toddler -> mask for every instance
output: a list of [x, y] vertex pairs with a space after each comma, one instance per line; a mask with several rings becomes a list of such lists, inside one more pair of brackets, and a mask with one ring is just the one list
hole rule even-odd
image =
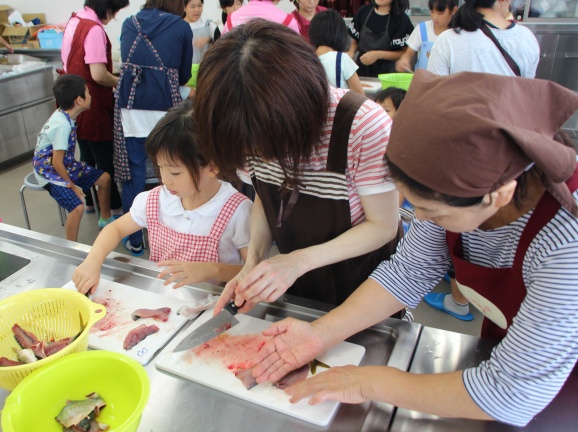
[[394, 117], [406, 94], [406, 90], [394, 87], [388, 87], [377, 94], [375, 99], [378, 104], [382, 106], [392, 120], [394, 119]]

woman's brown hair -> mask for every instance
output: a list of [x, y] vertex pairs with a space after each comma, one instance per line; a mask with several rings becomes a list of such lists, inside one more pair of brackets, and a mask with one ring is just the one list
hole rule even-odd
[[244, 166], [248, 158], [253, 157], [277, 161], [283, 170], [288, 184], [294, 184], [299, 178], [302, 163], [308, 159], [319, 143], [328, 110], [329, 92], [325, 71], [312, 46], [293, 31], [281, 25], [261, 19], [253, 19], [246, 23], [233, 29], [215, 43], [207, 52], [199, 69], [195, 99], [195, 114], [199, 128], [199, 141], [204, 155], [218, 166], [225, 177], [232, 180], [236, 175], [236, 170]]
[[141, 9], [154, 8], [176, 15], [182, 16], [185, 7], [184, 0], [146, 0]]

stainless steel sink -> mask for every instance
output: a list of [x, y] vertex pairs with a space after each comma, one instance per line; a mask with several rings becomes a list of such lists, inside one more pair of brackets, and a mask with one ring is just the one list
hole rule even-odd
[[2, 281], [23, 268], [31, 262], [31, 260], [18, 256], [4, 252], [0, 251], [0, 281]]

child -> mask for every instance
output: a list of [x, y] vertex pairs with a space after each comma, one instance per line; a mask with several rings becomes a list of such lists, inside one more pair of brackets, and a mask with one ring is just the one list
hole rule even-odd
[[395, 114], [399, 108], [407, 92], [402, 89], [394, 87], [389, 87], [377, 93], [375, 101], [384, 108], [387, 113], [393, 121]]
[[38, 183], [45, 188], [61, 207], [67, 211], [68, 215], [65, 227], [67, 240], [77, 241], [80, 222], [84, 212], [83, 200], [84, 196], [83, 189], [89, 189], [94, 185], [98, 186], [98, 197], [101, 204], [101, 217], [97, 224], [102, 228], [114, 220], [111, 216], [109, 203], [110, 199], [111, 178], [108, 173], [75, 160], [74, 155], [76, 147], [76, 125], [75, 120], [79, 114], [89, 109], [91, 105], [91, 97], [85, 81], [82, 77], [72, 74], [67, 74], [58, 78], [53, 86], [53, 93], [59, 107], [46, 122], [38, 136], [33, 159], [33, 165]]
[[432, 20], [420, 23], [411, 34], [407, 42], [408, 49], [396, 63], [396, 70], [399, 72], [411, 72], [411, 62], [417, 52], [418, 54], [418, 59], [414, 69], [427, 69], [428, 60], [433, 45], [439, 35], [448, 29], [451, 20], [458, 7], [459, 0], [428, 0], [428, 5]]
[[159, 172], [163, 185], [138, 195], [129, 212], [105, 228], [97, 238], [87, 258], [75, 271], [72, 278], [78, 290], [84, 294], [97, 288], [101, 267], [106, 257], [123, 238], [143, 228], [148, 228], [150, 245], [150, 260], [168, 268], [159, 273], [158, 278], [169, 277], [163, 284], [179, 281], [173, 288], [178, 288], [186, 284], [212, 280], [227, 282], [239, 272], [246, 258], [252, 202], [234, 189], [231, 184], [218, 180], [219, 169], [202, 157], [197, 148], [197, 132], [193, 119], [193, 103], [188, 99], [181, 105], [170, 109], [156, 125], [147, 139], [146, 148], [151, 160]]
[[242, 1], [240, 0], [219, 0], [220, 6], [222, 10], [222, 15], [221, 17], [223, 26], [225, 24], [227, 19], [228, 15], [237, 10], [242, 6]]
[[193, 64], [200, 64], [204, 55], [210, 44], [219, 38], [221, 34], [215, 23], [202, 17], [204, 2], [204, 0], [185, 0], [184, 13], [184, 20], [188, 22], [193, 32]]
[[333, 86], [339, 88], [349, 88], [363, 95], [364, 93], [361, 83], [356, 71], [359, 68], [347, 53], [350, 43], [350, 39], [342, 16], [335, 9], [330, 9], [316, 14], [311, 21], [309, 29], [309, 37], [311, 42], [316, 49], [317, 54], [326, 71], [329, 83]]

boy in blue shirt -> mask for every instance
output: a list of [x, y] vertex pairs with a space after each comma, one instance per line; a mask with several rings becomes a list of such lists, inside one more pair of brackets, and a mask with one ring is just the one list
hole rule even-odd
[[110, 195], [111, 179], [109, 174], [75, 160], [74, 156], [76, 145], [76, 125], [75, 120], [80, 113], [89, 109], [91, 104], [91, 97], [85, 81], [82, 77], [71, 74], [58, 77], [53, 86], [53, 93], [59, 107], [46, 122], [38, 136], [33, 161], [34, 169], [38, 183], [45, 188], [61, 207], [65, 209], [68, 213], [66, 224], [66, 240], [77, 241], [80, 222], [84, 212], [83, 189], [89, 189], [94, 185], [98, 186], [98, 196], [101, 207], [101, 217], [97, 225], [102, 228], [114, 220], [110, 212]]

